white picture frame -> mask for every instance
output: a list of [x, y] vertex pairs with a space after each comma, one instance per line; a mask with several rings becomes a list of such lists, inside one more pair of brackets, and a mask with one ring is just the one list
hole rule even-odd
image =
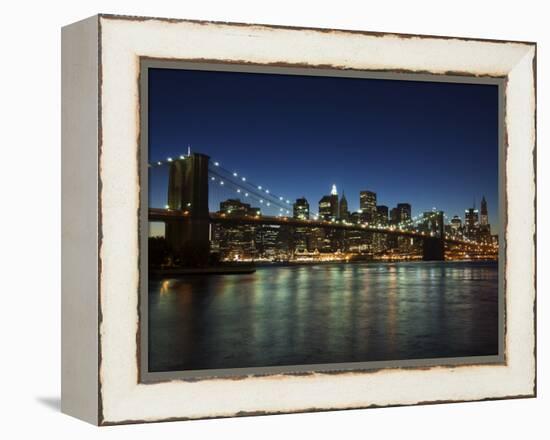
[[[63, 27], [62, 38], [62, 288], [62, 412], [99, 425], [403, 405], [528, 397], [536, 396], [535, 272], [536, 134], [536, 47], [535, 43], [389, 34], [339, 30], [311, 29], [167, 19], [100, 15]], [[142, 383], [140, 373], [140, 181], [140, 63], [141, 59], [224, 63], [263, 66], [282, 66], [382, 72], [500, 78], [504, 80], [505, 211], [504, 216], [504, 363], [483, 365], [444, 365], [353, 371], [261, 374], [196, 380], [179, 379]]]

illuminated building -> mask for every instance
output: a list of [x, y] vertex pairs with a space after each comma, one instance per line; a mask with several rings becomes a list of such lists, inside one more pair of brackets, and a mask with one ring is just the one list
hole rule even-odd
[[308, 233], [308, 250], [315, 252], [320, 252], [323, 247], [325, 236], [325, 231], [323, 228], [315, 227], [310, 229]]
[[376, 218], [377, 223], [381, 225], [387, 225], [388, 223], [388, 215], [389, 211], [388, 210], [388, 206], [382, 205], [378, 205], [376, 208], [377, 215]]
[[408, 203], [398, 203], [396, 207], [391, 209], [390, 216], [390, 220], [392, 224], [404, 223], [408, 221], [412, 218], [411, 211], [411, 205]]
[[287, 227], [278, 225], [261, 225], [256, 228], [256, 240], [259, 257], [272, 260], [277, 259], [288, 259], [288, 244], [289, 240]]
[[375, 192], [365, 190], [360, 192], [360, 208], [362, 215], [363, 221], [370, 222], [374, 221], [376, 216], [377, 208], [377, 196]]
[[473, 208], [469, 208], [465, 210], [465, 219], [464, 223], [465, 235], [468, 239], [473, 240], [477, 240], [479, 235], [479, 213], [477, 209]]
[[349, 221], [349, 218], [350, 214], [348, 210], [348, 205], [346, 197], [345, 199], [345, 194], [343, 193], [339, 203], [339, 218], [340, 220]]
[[[212, 225], [212, 231], [211, 240], [213, 249], [219, 250], [221, 260], [234, 260], [251, 259], [257, 257], [256, 238], [256, 226], [244, 223], [237, 224], [222, 225], [216, 224]], [[220, 203], [220, 209], [217, 214], [238, 218], [248, 216], [253, 217], [261, 215], [260, 208], [251, 207], [250, 204], [241, 202], [240, 199], [229, 199]]]
[[237, 198], [238, 199], [229, 199], [220, 203], [220, 209], [218, 213], [223, 214], [234, 217], [243, 216], [254, 216], [262, 214], [259, 208], [251, 207], [251, 204], [241, 202], [241, 200]]
[[319, 202], [319, 215], [320, 219], [327, 221], [335, 221], [338, 217], [339, 206], [338, 201], [338, 196], [336, 188], [336, 184], [332, 186], [331, 194], [323, 196]]
[[409, 221], [412, 217], [411, 210], [411, 205], [408, 203], [399, 203], [397, 204], [397, 208], [399, 215], [399, 222], [402, 223]]
[[293, 218], [298, 219], [307, 220], [310, 218], [309, 209], [309, 205], [308, 201], [304, 198], [298, 198], [294, 204], [293, 205]]
[[350, 223], [355, 224], [359, 224], [362, 222], [361, 217], [361, 212], [359, 211], [355, 212], [350, 213], [349, 219]]
[[482, 197], [481, 205], [480, 226], [487, 226], [489, 225], [488, 216], [487, 202], [486, 201], [485, 196]]
[[487, 203], [484, 195], [481, 202], [480, 222], [479, 229], [479, 240], [485, 243], [492, 243], [491, 234], [491, 228], [489, 222]]
[[452, 236], [458, 237], [462, 236], [463, 231], [461, 218], [457, 215], [456, 215], [451, 219], [450, 224], [450, 232]]
[[[310, 246], [310, 236], [311, 234], [308, 227], [304, 226], [299, 226], [294, 229], [294, 251], [299, 253], [303, 253], [308, 251]], [[309, 211], [309, 204], [307, 200], [303, 197], [297, 199], [293, 206], [293, 216], [295, 219], [308, 220], [310, 216]]]
[[451, 228], [455, 231], [457, 232], [461, 230], [462, 228], [462, 222], [460, 217], [456, 215], [451, 219]]

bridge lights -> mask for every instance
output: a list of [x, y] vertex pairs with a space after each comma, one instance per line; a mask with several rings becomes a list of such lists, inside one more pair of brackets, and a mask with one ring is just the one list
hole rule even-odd
[[267, 189], [265, 190], [266, 194], [269, 194], [269, 190]]
[[184, 155], [180, 155], [179, 158], [181, 159], [185, 159], [185, 156]]
[[279, 200], [282, 201], [283, 201], [283, 197], [279, 197]]
[[285, 203], [290, 204], [290, 201], [288, 200], [285, 201], [287, 202]]
[[239, 189], [236, 190], [238, 194], [239, 193], [242, 191]]
[[247, 180], [245, 179], [247, 178], [243, 177], [241, 179], [243, 182]]
[[245, 193], [245, 197], [248, 197], [250, 195], [247, 193]]
[[268, 202], [265, 204], [268, 206], [270, 206], [270, 203]]
[[169, 209], [170, 208], [169, 205], [165, 205], [165, 209]]
[[259, 202], [262, 203], [263, 203], [263, 199], [260, 199]]
[[215, 181], [215, 177], [211, 177], [211, 180], [214, 181]]
[[234, 177], [237, 177], [238, 175], [235, 171], [233, 174]]
[[168, 157], [167, 160], [168, 162], [172, 162], [174, 160], [170, 157]]
[[224, 185], [224, 181], [220, 181], [220, 185]]
[[158, 160], [157, 165], [161, 166], [159, 165], [162, 165], [162, 163], [163, 162], [159, 161]]
[[262, 190], [262, 186], [258, 186], [258, 189], [261, 190]]
[[214, 162], [214, 164], [217, 168], [219, 166], [219, 162]]

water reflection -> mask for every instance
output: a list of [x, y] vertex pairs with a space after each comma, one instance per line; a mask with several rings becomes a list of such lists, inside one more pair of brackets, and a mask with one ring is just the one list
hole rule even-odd
[[445, 262], [429, 263], [340, 264], [329, 265], [261, 268], [251, 275], [189, 276], [182, 279], [152, 281], [149, 286], [149, 362], [151, 371], [249, 367], [443, 357], [454, 357], [498, 354], [498, 264], [493, 262]]

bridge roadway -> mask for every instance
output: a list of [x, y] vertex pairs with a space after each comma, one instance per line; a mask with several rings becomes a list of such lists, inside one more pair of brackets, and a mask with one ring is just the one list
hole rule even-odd
[[[211, 212], [209, 216], [211, 223], [228, 224], [240, 224], [244, 223], [248, 224], [267, 225], [286, 225], [296, 227], [304, 226], [312, 228], [316, 227], [356, 231], [360, 231], [377, 233], [423, 239], [431, 237], [429, 234], [415, 231], [411, 231], [395, 228], [379, 228], [366, 225], [361, 225], [346, 223], [341, 223], [318, 220], [307, 220], [297, 219], [290, 217], [264, 216], [228, 216], [224, 214], [214, 213]], [[155, 208], [149, 208], [149, 221], [154, 221], [163, 222], [171, 220], [186, 220], [190, 216], [184, 211], [179, 211]], [[461, 240], [445, 238], [446, 243], [471, 246], [480, 244]]]

